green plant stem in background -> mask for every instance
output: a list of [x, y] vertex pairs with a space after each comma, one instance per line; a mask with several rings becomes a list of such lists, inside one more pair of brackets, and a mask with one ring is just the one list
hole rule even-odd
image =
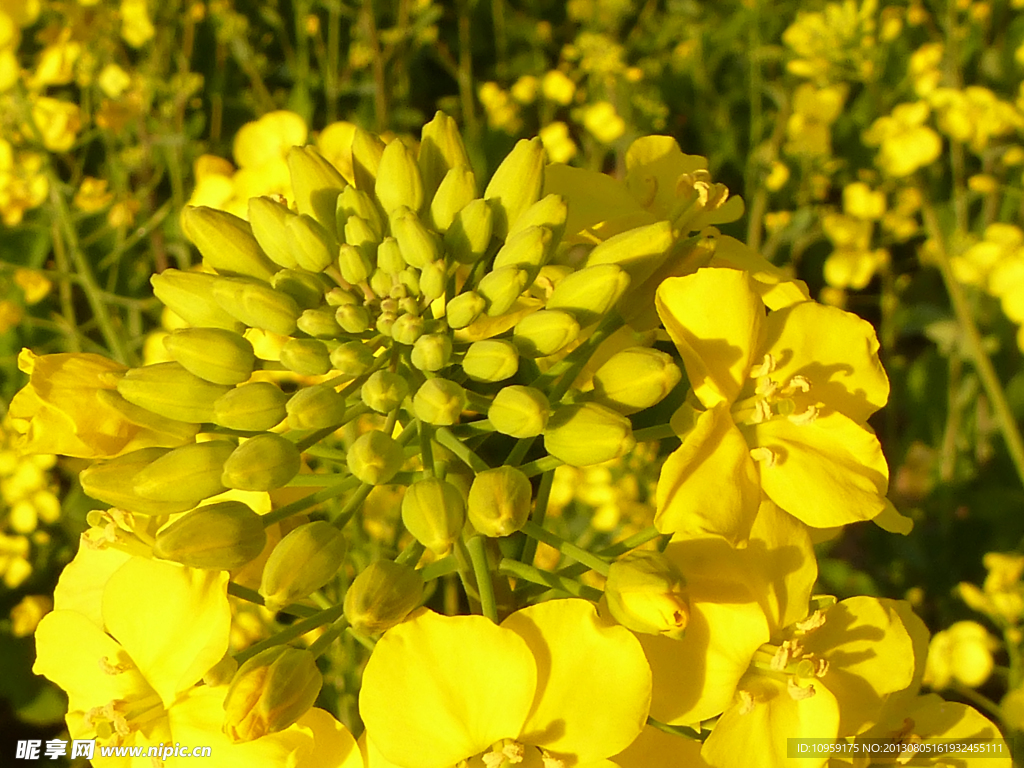
[[469, 536], [466, 542], [480, 598], [482, 614], [497, 624], [498, 619], [494, 588], [485, 548], [484, 538], [480, 536]]
[[521, 529], [526, 535], [543, 542], [556, 549], [563, 554], [575, 560], [602, 575], [607, 576], [609, 569], [609, 563], [601, 558], [541, 527], [528, 520]]

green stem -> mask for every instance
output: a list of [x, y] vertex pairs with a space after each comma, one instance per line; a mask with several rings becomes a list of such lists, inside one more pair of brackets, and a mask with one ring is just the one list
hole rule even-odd
[[348, 620], [343, 616], [323, 632], [323, 634], [312, 643], [308, 649], [316, 658], [323, 654], [342, 632], [349, 628]]
[[548, 544], [563, 554], [583, 564], [602, 575], [607, 576], [609, 569], [609, 563], [595, 555], [541, 527], [528, 520], [520, 530], [526, 535]]
[[414, 567], [419, 561], [425, 550], [425, 546], [415, 539], [396, 557], [396, 562], [400, 564], [406, 564]]
[[359, 481], [354, 477], [349, 477], [335, 485], [321, 490], [289, 504], [285, 505], [261, 517], [265, 528], [269, 526], [299, 512], [301, 512], [322, 502], [341, 495], [349, 491], [358, 485]]
[[541, 458], [529, 463], [522, 465], [519, 469], [528, 477], [532, 477], [536, 475], [551, 471], [564, 464], [561, 460], [549, 455]]
[[702, 733], [688, 727], [684, 726], [666, 724], [651, 717], [647, 717], [647, 724], [666, 733], [681, 737], [703, 742], [708, 734]]
[[498, 617], [493, 584], [484, 546], [484, 538], [480, 536], [473, 536], [468, 538], [466, 545], [469, 553], [480, 598], [482, 613], [494, 623], [498, 623]]
[[283, 645], [318, 627], [335, 621], [342, 615], [343, 609], [340, 604], [314, 614], [293, 624], [285, 629], [235, 655], [235, 659], [239, 665], [261, 652], [276, 645]]
[[598, 602], [603, 594], [600, 590], [583, 584], [573, 579], [566, 578], [550, 572], [504, 557], [500, 563], [498, 569], [499, 573], [538, 585], [544, 586], [564, 592], [575, 597], [580, 597], [593, 602]]
[[449, 555], [424, 567], [419, 571], [425, 583], [426, 582], [454, 573], [458, 570], [458, 561], [454, 556]]
[[[544, 523], [553, 481], [554, 471], [544, 472], [541, 478], [536, 498], [530, 518], [533, 523], [542, 527]], [[523, 563], [530, 564], [534, 561], [538, 540], [527, 536], [520, 558]]]
[[425, 472], [431, 476], [436, 476], [436, 472], [432, 447], [432, 430], [430, 426], [420, 422], [419, 427], [420, 454]]
[[335, 518], [331, 521], [339, 530], [345, 527], [365, 500], [374, 486], [369, 483], [362, 483], [356, 491], [355, 491]]
[[537, 438], [534, 437], [519, 439], [506, 459], [505, 464], [511, 466], [518, 466], [522, 460], [526, 455]]
[[[229, 581], [227, 590], [228, 594], [255, 604], [262, 605], [266, 605], [263, 598], [257, 591]], [[296, 604], [291, 604], [279, 609], [279, 612], [300, 617], [308, 617], [316, 613], [315, 609], [310, 607]]]
[[678, 437], [670, 424], [662, 424], [633, 431], [633, 438], [638, 442], [660, 440]]
[[436, 430], [435, 439], [442, 446], [450, 450], [476, 473], [487, 471], [491, 467], [464, 443], [454, 436], [447, 427], [441, 427]]

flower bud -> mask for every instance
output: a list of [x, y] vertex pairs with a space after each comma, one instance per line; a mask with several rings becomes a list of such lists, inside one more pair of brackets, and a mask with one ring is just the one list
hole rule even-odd
[[660, 264], [665, 253], [674, 243], [671, 224], [666, 221], [660, 221], [653, 224], [634, 228], [614, 236], [596, 246], [589, 255], [586, 262], [587, 267], [605, 264], [616, 264], [630, 274], [632, 286], [639, 286]]
[[346, 333], [353, 334], [359, 334], [364, 332], [369, 329], [371, 320], [369, 312], [366, 307], [358, 304], [345, 304], [338, 307], [335, 313], [335, 318], [339, 325]]
[[527, 228], [509, 236], [496, 255], [491, 270], [497, 270], [503, 267], [517, 267], [526, 271], [530, 276], [529, 280], [532, 281], [550, 256], [553, 249], [553, 236], [550, 229], [540, 226], [536, 226]]
[[417, 296], [420, 294], [419, 279], [419, 270], [411, 267], [407, 267], [398, 273], [398, 284], [405, 288], [410, 295]]
[[500, 239], [505, 239], [510, 227], [514, 226], [522, 213], [539, 199], [543, 182], [544, 150], [539, 138], [520, 140], [496, 170], [485, 190], [484, 199], [489, 201], [494, 212], [494, 234]]
[[313, 376], [326, 374], [330, 369], [330, 354], [324, 342], [316, 339], [293, 339], [288, 340], [281, 348], [280, 361], [285, 368], [297, 374], [305, 376]]
[[425, 324], [423, 318], [417, 315], [407, 313], [399, 316], [396, 320], [392, 328], [391, 335], [394, 340], [401, 344], [410, 345], [414, 344], [416, 340], [422, 336]]
[[226, 428], [244, 431], [262, 431], [270, 429], [279, 424], [287, 415], [285, 405], [289, 397], [275, 385], [269, 382], [253, 382], [230, 390], [218, 398], [214, 403], [213, 423]]
[[488, 410], [488, 419], [497, 431], [515, 438], [526, 438], [538, 436], [544, 431], [551, 411], [549, 401], [544, 392], [532, 387], [515, 385], [503, 387], [495, 396]]
[[332, 351], [330, 357], [332, 367], [341, 373], [352, 377], [356, 377], [361, 375], [371, 368], [374, 362], [373, 352], [363, 343], [359, 341], [349, 341], [341, 344]]
[[252, 233], [259, 245], [271, 260], [282, 267], [292, 269], [296, 268], [298, 264], [286, 226], [288, 221], [298, 216], [283, 203], [269, 197], [256, 197], [249, 200], [248, 207], [249, 219]]
[[413, 399], [413, 407], [415, 414], [421, 421], [438, 426], [449, 426], [457, 422], [467, 403], [467, 396], [463, 387], [455, 382], [441, 378], [431, 378], [422, 384]]
[[222, 278], [213, 285], [213, 298], [228, 313], [246, 325], [284, 335], [289, 335], [296, 330], [296, 322], [301, 310], [296, 302], [292, 297], [265, 284], [246, 280]]
[[266, 545], [266, 535], [261, 517], [245, 504], [237, 501], [226, 501], [203, 506], [185, 514], [160, 530], [155, 537], [153, 552], [157, 557], [197, 568], [228, 570], [241, 567], [260, 555]]
[[278, 267], [264, 254], [246, 221], [228, 212], [203, 206], [186, 206], [181, 215], [182, 224], [186, 235], [198, 248], [202, 254], [205, 262], [219, 273], [249, 276], [260, 280], [269, 281]]
[[398, 243], [394, 237], [388, 236], [383, 239], [377, 249], [377, 266], [386, 273], [390, 275], [396, 275], [407, 267]]
[[631, 630], [647, 634], [659, 634], [678, 640], [683, 636], [690, 614], [688, 592], [683, 575], [665, 555], [654, 551], [635, 550], [611, 564], [605, 588], [605, 595], [610, 612], [619, 623]]
[[164, 337], [164, 345], [171, 357], [188, 371], [209, 382], [224, 385], [236, 385], [250, 379], [255, 362], [255, 357], [252, 346], [245, 338], [235, 332], [216, 328], [201, 327], [180, 329]]
[[446, 249], [459, 263], [473, 264], [485, 255], [490, 245], [493, 233], [494, 214], [490, 205], [482, 199], [474, 199], [459, 211], [454, 217], [444, 236]]
[[557, 409], [550, 418], [544, 437], [545, 448], [549, 454], [572, 466], [582, 467], [600, 463], [616, 458], [631, 450], [635, 444], [630, 421], [622, 415], [604, 406], [593, 403], [582, 403]]
[[453, 484], [437, 478], [426, 478], [409, 485], [402, 502], [402, 520], [405, 527], [418, 541], [440, 558], [450, 553], [453, 542], [460, 536], [465, 520], [465, 506], [462, 495]]
[[419, 281], [420, 292], [425, 306], [442, 296], [445, 291], [447, 276], [447, 269], [444, 261], [434, 261], [421, 269]]
[[670, 355], [658, 350], [644, 347], [634, 347], [618, 352], [600, 367], [594, 376], [594, 394], [596, 402], [627, 415], [643, 410], [661, 401], [681, 381], [682, 373]]
[[367, 192], [374, 189], [380, 163], [386, 145], [379, 137], [360, 128], [357, 128], [353, 137], [352, 149], [353, 172], [355, 179], [356, 187], [360, 190]]
[[347, 219], [354, 216], [363, 220], [371, 232], [373, 241], [379, 241], [384, 231], [384, 221], [377, 205], [367, 193], [352, 186], [346, 186], [338, 198], [336, 213], [337, 227], [339, 232], [344, 232]]
[[518, 352], [515, 346], [508, 340], [490, 339], [475, 342], [470, 345], [461, 363], [463, 369], [469, 378], [483, 382], [497, 382], [511, 377], [518, 371]]
[[521, 529], [529, 517], [532, 500], [532, 488], [529, 480], [521, 470], [508, 466], [501, 466], [477, 474], [470, 488], [467, 507], [469, 520], [477, 531], [486, 536], [493, 537], [507, 536]]
[[567, 218], [568, 208], [565, 200], [561, 195], [549, 194], [542, 198], [525, 210], [509, 231], [506, 241], [510, 240], [522, 231], [535, 226], [545, 227], [552, 232], [548, 253], [546, 254], [545, 263], [551, 258], [554, 249], [561, 239]]
[[378, 332], [386, 336], [390, 337], [392, 328], [397, 318], [397, 314], [393, 312], [385, 311], [379, 314], [375, 323], [375, 327]]
[[559, 310], [541, 310], [525, 316], [515, 325], [513, 341], [521, 355], [534, 358], [550, 355], [561, 350], [579, 336], [580, 326], [570, 313]]
[[314, 217], [329, 233], [333, 239], [337, 239], [336, 218], [337, 198], [347, 183], [341, 175], [314, 147], [309, 146], [297, 147], [289, 148], [286, 157], [295, 196], [296, 207], [299, 213]]
[[425, 195], [429, 199], [450, 170], [459, 167], [469, 167], [468, 155], [454, 119], [438, 110], [432, 120], [423, 127], [421, 137], [418, 159]]
[[546, 303], [546, 309], [561, 309], [571, 312], [582, 326], [587, 326], [597, 321], [612, 309], [630, 284], [630, 277], [623, 269], [614, 264], [603, 264], [583, 268], [564, 277], [557, 285]]
[[409, 393], [409, 384], [404, 376], [388, 370], [380, 370], [373, 373], [362, 386], [361, 393], [362, 402], [379, 413], [386, 414], [390, 413], [400, 406]]
[[368, 258], [375, 250], [381, 238], [373, 229], [368, 221], [358, 216], [351, 216], [346, 221], [344, 229], [344, 242], [356, 248]]
[[[441, 233], [446, 233], [453, 224], [458, 212], [462, 210], [476, 198], [476, 187], [475, 176], [469, 166], [458, 166], [448, 170], [432, 199], [429, 212], [429, 219], [433, 227]], [[488, 208], [486, 202], [481, 200]]]
[[311, 651], [283, 646], [275, 646], [256, 655], [241, 665], [234, 677], [224, 700], [225, 718], [223, 730], [235, 743], [248, 742], [284, 730], [293, 724], [313, 706], [324, 682]]
[[381, 157], [374, 186], [375, 193], [385, 213], [389, 214], [399, 207], [404, 206], [415, 212], [420, 210], [424, 201], [424, 191], [420, 171], [415, 158], [404, 142], [399, 139], [394, 139], [386, 145]]
[[413, 210], [406, 207], [400, 206], [392, 211], [389, 218], [392, 233], [398, 242], [403, 258], [409, 266], [420, 269], [442, 257], [441, 247], [436, 236], [425, 227]]
[[286, 405], [288, 428], [299, 430], [321, 429], [334, 426], [339, 426], [344, 423], [346, 409], [345, 398], [330, 386], [321, 384], [300, 389], [290, 397]]
[[354, 630], [366, 634], [378, 634], [402, 622], [410, 612], [421, 603], [423, 591], [422, 576], [413, 567], [386, 560], [379, 560], [371, 563], [358, 575], [349, 587], [344, 600], [344, 615]]
[[342, 334], [342, 330], [335, 318], [335, 312], [328, 309], [305, 309], [297, 321], [297, 329], [315, 338], [326, 339], [333, 339]]
[[324, 299], [325, 287], [322, 276], [301, 270], [291, 269], [284, 269], [276, 273], [271, 283], [274, 289], [290, 296], [302, 311], [319, 307]]
[[447, 322], [450, 328], [459, 329], [467, 327], [478, 319], [486, 307], [486, 300], [474, 291], [468, 291], [453, 298], [447, 302], [446, 311]]
[[323, 226], [310, 216], [303, 214], [287, 219], [286, 227], [293, 252], [299, 268], [316, 273], [321, 272], [333, 262], [333, 251], [336, 247], [334, 239]]
[[529, 275], [527, 271], [513, 266], [507, 266], [489, 272], [482, 277], [477, 287], [477, 292], [488, 301], [486, 315], [493, 317], [499, 316], [509, 311], [529, 283]]
[[389, 436], [377, 430], [373, 430], [364, 434], [357, 438], [347, 452], [347, 467], [361, 482], [373, 485], [387, 484], [400, 469], [404, 459], [402, 448]]
[[96, 462], [82, 471], [79, 478], [84, 492], [91, 497], [109, 505], [144, 515], [158, 515], [182, 512], [191, 508], [195, 504], [191, 500], [183, 501], [161, 501], [149, 499], [139, 496], [134, 490], [134, 479], [137, 473], [147, 467], [154, 461], [168, 453], [168, 449], [160, 448], [147, 448], [124, 454], [111, 460]]
[[226, 490], [221, 481], [221, 475], [225, 462], [235, 449], [235, 444], [227, 440], [214, 440], [181, 446], [158, 458], [135, 474], [133, 488], [136, 494], [155, 500], [189, 502], [193, 505], [204, 499], [218, 494]]
[[157, 275], [153, 275], [150, 279], [154, 294], [162, 303], [192, 326], [220, 328], [233, 331], [241, 331], [244, 326], [217, 303], [213, 296], [213, 287], [220, 278], [205, 273], [180, 271], [175, 269], [168, 269]]
[[428, 334], [419, 337], [414, 344], [411, 356], [411, 363], [419, 370], [429, 372], [436, 372], [448, 365], [452, 351], [452, 342], [449, 336], [445, 334]]
[[191, 423], [213, 422], [215, 401], [228, 391], [229, 387], [208, 382], [189, 372], [177, 362], [166, 362], [130, 369], [117, 383], [117, 391], [128, 402], [165, 417]]
[[259, 591], [269, 609], [277, 610], [288, 604], [305, 598], [331, 581], [337, 574], [343, 563], [347, 548], [343, 533], [327, 521], [315, 521], [301, 525], [290, 532], [275, 546], [264, 567], [261, 585]]
[[298, 474], [301, 464], [301, 455], [295, 444], [291, 441], [275, 433], [264, 433], [245, 440], [233, 451], [224, 463], [221, 481], [226, 487], [246, 491], [270, 491], [284, 486]]

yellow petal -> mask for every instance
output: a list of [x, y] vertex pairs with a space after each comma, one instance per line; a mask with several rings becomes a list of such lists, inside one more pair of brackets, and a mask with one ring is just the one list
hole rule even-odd
[[102, 612], [102, 596], [105, 586], [111, 575], [130, 559], [130, 555], [113, 548], [99, 548], [90, 544], [84, 535], [80, 538], [80, 546], [74, 559], [62, 572], [54, 592], [54, 610], [71, 610], [86, 615], [99, 629], [104, 627]]
[[661, 768], [707, 768], [707, 764], [700, 756], [702, 742], [666, 733], [648, 725], [636, 740], [625, 750], [614, 758], [616, 764], [622, 768], [650, 768], [654, 766]]
[[[566, 237], [570, 238], [601, 223], [616, 220], [627, 215], [644, 213], [637, 202], [622, 183], [605, 174], [571, 167], [556, 163], [548, 165], [545, 169], [543, 195], [555, 193], [573, 201], [569, 207], [565, 230]], [[649, 215], [644, 220], [638, 221], [633, 225], [653, 223], [654, 217]], [[615, 234], [622, 230], [617, 229], [610, 234]]]
[[768, 585], [767, 593], [761, 602], [767, 616], [773, 634], [805, 617], [809, 600], [818, 574], [817, 562], [808, 530], [802, 523], [780, 509], [768, 499], [762, 502], [752, 529], [750, 541], [743, 553], [742, 564], [752, 590], [756, 595], [755, 584], [760, 583]]
[[[971, 707], [961, 703], [944, 701], [938, 695], [919, 696], [906, 713], [914, 721], [914, 733], [924, 739], [947, 739], [959, 741], [995, 741], [1003, 739], [996, 725]], [[964, 768], [1009, 768], [1012, 763], [1007, 741], [1003, 746], [1001, 755], [997, 752], [972, 754], [963, 752], [946, 754], [948, 761]], [[923, 755], [909, 761], [908, 766], [933, 766], [945, 761]]]
[[648, 136], [637, 139], [627, 150], [626, 159], [627, 172], [626, 183], [634, 198], [660, 218], [667, 219], [678, 201], [677, 185], [681, 175], [693, 173], [707, 168], [707, 160], [700, 156], [683, 154], [674, 138], [667, 136]]
[[301, 717], [295, 725], [311, 730], [314, 741], [314, 751], [298, 764], [298, 768], [364, 768], [364, 761], [356, 741], [348, 729], [325, 710], [314, 707]]
[[[810, 295], [806, 285], [803, 281], [790, 278], [785, 273], [743, 242], [735, 238], [723, 235], [716, 238], [716, 247], [708, 266], [733, 268], [748, 271], [752, 279], [752, 287], [761, 297], [767, 307], [773, 310], [809, 300]], [[731, 198], [727, 204], [741, 198]]]
[[537, 661], [538, 696], [523, 729], [521, 740], [552, 752], [573, 755], [582, 763], [599, 760], [616, 754], [634, 740], [645, 724], [650, 703], [651, 675], [643, 650], [634, 635], [623, 627], [602, 622], [592, 604], [579, 598], [546, 602], [525, 608], [510, 615], [502, 624], [525, 640]]

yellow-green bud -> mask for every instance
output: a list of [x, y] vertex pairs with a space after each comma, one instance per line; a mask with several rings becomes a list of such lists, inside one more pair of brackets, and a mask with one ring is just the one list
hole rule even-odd
[[449, 327], [453, 329], [459, 329], [467, 327], [477, 320], [486, 308], [486, 300], [474, 291], [467, 291], [451, 299], [446, 305], [446, 317]]
[[521, 214], [539, 199], [543, 182], [544, 150], [539, 138], [520, 140], [496, 170], [485, 190], [484, 198], [490, 202], [494, 211], [494, 234], [500, 239], [505, 239], [511, 227], [515, 225]]
[[352, 474], [362, 482], [372, 485], [386, 484], [397, 474], [404, 460], [402, 448], [391, 437], [380, 431], [374, 430], [362, 435], [354, 441], [347, 453], [347, 465]]
[[409, 384], [404, 376], [388, 370], [380, 370], [373, 373], [362, 386], [361, 393], [362, 402], [379, 413], [388, 414], [401, 405], [409, 393]]
[[144, 515], [160, 515], [186, 511], [195, 505], [193, 501], [158, 501], [139, 496], [134, 490], [134, 479], [138, 472], [149, 466], [152, 462], [169, 453], [168, 449], [153, 447], [130, 452], [110, 460], [96, 462], [82, 471], [79, 477], [84, 492], [89, 496], [109, 505]]
[[404, 206], [414, 211], [418, 211], [422, 208], [424, 200], [424, 191], [420, 171], [415, 158], [404, 142], [396, 138], [387, 144], [381, 156], [375, 181], [374, 191], [385, 213], [389, 214], [398, 207]]
[[331, 581], [337, 574], [343, 563], [347, 548], [343, 533], [327, 521], [314, 521], [300, 526], [288, 533], [275, 547], [265, 565], [259, 591], [269, 608], [276, 610], [288, 604], [305, 598]]
[[409, 485], [402, 502], [402, 520], [405, 527], [418, 541], [440, 558], [451, 552], [452, 544], [459, 536], [465, 522], [465, 506], [462, 495], [453, 484], [437, 478], [426, 478]]
[[368, 221], [358, 216], [351, 216], [346, 220], [344, 231], [345, 242], [361, 251], [368, 257], [373, 253], [381, 238], [374, 230]]
[[221, 481], [226, 487], [246, 491], [268, 491], [282, 487], [292, 480], [299, 472], [301, 464], [301, 455], [295, 444], [291, 441], [275, 433], [264, 433], [245, 440], [233, 451], [224, 463]]
[[221, 279], [209, 274], [168, 269], [157, 275], [153, 275], [150, 279], [154, 294], [161, 302], [189, 324], [198, 327], [213, 327], [240, 332], [245, 327], [216, 302], [213, 296], [213, 286]]
[[164, 345], [171, 357], [187, 370], [205, 380], [216, 384], [231, 385], [242, 383], [250, 378], [255, 362], [255, 356], [251, 343], [235, 332], [216, 328], [186, 328], [175, 331], [164, 337]]
[[485, 255], [490, 245], [493, 232], [493, 210], [487, 202], [479, 198], [470, 201], [454, 217], [444, 235], [445, 246], [448, 253], [457, 261], [464, 264], [473, 264]]
[[356, 216], [364, 220], [372, 232], [374, 241], [379, 241], [384, 231], [384, 220], [378, 207], [368, 193], [347, 185], [337, 199], [337, 227], [339, 232], [344, 232], [348, 217]]
[[553, 235], [551, 230], [542, 226], [533, 226], [509, 235], [504, 244], [496, 255], [492, 267], [492, 271], [505, 267], [516, 267], [528, 271], [531, 282], [550, 256], [553, 249]]
[[445, 175], [432, 199], [429, 212], [429, 219], [435, 229], [442, 233], [446, 233], [453, 224], [459, 212], [471, 203], [476, 197], [476, 185], [475, 176], [469, 166], [459, 166], [451, 168]]
[[635, 444], [630, 421], [619, 413], [596, 403], [583, 403], [560, 408], [553, 413], [544, 434], [544, 445], [549, 454], [572, 466], [582, 467], [600, 463], [616, 458], [631, 450]]
[[296, 268], [298, 264], [291, 239], [288, 233], [287, 224], [290, 219], [296, 218], [297, 214], [293, 212], [283, 203], [269, 197], [256, 197], [249, 200], [248, 207], [249, 219], [252, 233], [259, 245], [271, 260], [282, 267], [292, 269]]
[[389, 236], [383, 239], [377, 249], [377, 264], [379, 268], [390, 275], [396, 275], [407, 267], [397, 240], [393, 237]]
[[313, 376], [326, 374], [330, 369], [330, 360], [329, 351], [324, 342], [316, 339], [293, 339], [288, 340], [282, 347], [280, 353], [280, 361], [283, 366], [294, 373], [305, 376]]
[[401, 271], [398, 275], [400, 285], [406, 288], [408, 293], [415, 296], [420, 294], [419, 277], [419, 270], [411, 267], [407, 267]]
[[239, 667], [237, 659], [229, 653], [227, 654], [204, 674], [202, 678], [204, 684], [211, 687], [218, 687], [230, 684]]
[[373, 267], [370, 260], [362, 250], [346, 243], [341, 245], [339, 251], [339, 267], [343, 279], [352, 284], [357, 284], [366, 281], [372, 273]]
[[338, 287], [336, 287], [329, 290], [324, 297], [329, 307], [336, 307], [355, 304], [359, 304], [362, 300], [352, 293], [354, 292]]
[[342, 331], [335, 318], [335, 312], [327, 309], [305, 309], [297, 321], [297, 329], [313, 337], [324, 339], [333, 339], [341, 335]]
[[378, 332], [386, 336], [390, 337], [392, 328], [398, 316], [395, 312], [384, 311], [379, 314], [375, 323], [375, 327]]
[[580, 326], [571, 314], [558, 310], [541, 310], [525, 316], [516, 324], [514, 331], [514, 343], [521, 354], [528, 357], [541, 357], [554, 354], [575, 340], [579, 336]]
[[521, 529], [529, 517], [532, 500], [532, 488], [529, 480], [521, 470], [507, 465], [479, 472], [474, 479], [469, 491], [467, 508], [469, 520], [477, 531], [486, 536], [493, 537], [507, 536]]
[[219, 273], [249, 276], [260, 280], [269, 281], [278, 268], [263, 252], [246, 221], [228, 212], [203, 206], [186, 206], [182, 213], [182, 223], [185, 233], [201, 252], [205, 262]]
[[542, 226], [551, 230], [553, 235], [545, 261], [549, 260], [563, 233], [567, 217], [568, 208], [564, 198], [560, 195], [550, 194], [542, 198], [525, 210], [509, 231], [506, 241], [511, 239], [520, 232], [534, 226]]
[[587, 267], [567, 275], [558, 283], [545, 305], [549, 309], [561, 309], [571, 312], [584, 327], [597, 321], [613, 308], [630, 284], [629, 274], [615, 264], [603, 264]]
[[266, 544], [266, 535], [261, 517], [245, 504], [237, 501], [224, 501], [200, 507], [180, 517], [160, 530], [155, 537], [153, 552], [157, 557], [195, 568], [228, 570], [241, 567], [261, 554]]
[[310, 216], [302, 214], [288, 220], [286, 224], [289, 237], [293, 246], [295, 257], [299, 267], [314, 273], [320, 272], [327, 268], [333, 261], [333, 252], [336, 247], [334, 239], [323, 226]]
[[400, 206], [392, 211], [389, 218], [392, 233], [398, 242], [403, 258], [409, 266], [420, 269], [442, 257], [441, 247], [436, 235], [428, 230], [412, 210], [404, 206]]
[[214, 403], [213, 422], [223, 427], [244, 431], [262, 431], [270, 429], [279, 424], [287, 415], [285, 404], [289, 397], [275, 385], [269, 382], [253, 382], [230, 390], [218, 398]]
[[284, 335], [289, 335], [296, 330], [296, 322], [301, 311], [295, 300], [290, 296], [274, 289], [264, 283], [239, 279], [222, 278], [213, 285], [213, 297], [224, 310], [246, 325]]
[[373, 562], [360, 573], [347, 590], [344, 601], [344, 615], [350, 625], [358, 632], [374, 635], [383, 632], [400, 623], [420, 604], [423, 594], [423, 581], [419, 572], [410, 566], [387, 560], [379, 560]]
[[124, 419], [132, 424], [152, 430], [160, 435], [157, 444], [161, 447], [174, 447], [194, 440], [200, 429], [200, 425], [180, 421], [161, 416], [127, 401], [116, 390], [98, 389], [94, 393], [102, 404], [117, 411]]
[[445, 334], [428, 334], [419, 337], [414, 344], [411, 356], [412, 365], [421, 371], [432, 372], [440, 370], [448, 364], [452, 351], [452, 343], [450, 337]]
[[462, 368], [470, 379], [483, 382], [497, 382], [511, 377], [517, 372], [519, 356], [515, 346], [509, 341], [498, 339], [490, 339], [475, 342], [471, 344], [462, 361]]
[[447, 269], [444, 261], [435, 261], [422, 268], [419, 278], [419, 287], [421, 295], [426, 305], [443, 295], [445, 291], [447, 276]]
[[679, 382], [683, 374], [670, 355], [655, 349], [643, 347], [634, 347], [616, 353], [598, 369], [594, 376], [594, 393], [595, 401], [624, 414], [631, 414], [652, 406], [664, 399]]
[[373, 352], [360, 341], [349, 341], [341, 344], [332, 351], [330, 357], [332, 367], [341, 373], [352, 377], [356, 377], [361, 375], [371, 368], [374, 362]]
[[662, 635], [675, 639], [683, 637], [690, 613], [688, 593], [683, 575], [665, 555], [652, 551], [636, 550], [611, 564], [605, 587], [605, 595], [610, 612], [619, 623], [635, 632]]
[[273, 288], [290, 296], [301, 310], [317, 308], [324, 298], [326, 286], [321, 275], [293, 269], [283, 269], [276, 274], [271, 282]]
[[133, 488], [137, 495], [156, 500], [188, 502], [193, 504], [227, 490], [220, 480], [225, 462], [235, 449], [235, 444], [227, 440], [215, 440], [181, 446], [158, 458], [135, 474]]
[[586, 267], [604, 264], [617, 264], [630, 274], [632, 285], [638, 286], [649, 277], [662, 261], [665, 252], [675, 243], [671, 225], [668, 221], [660, 221], [653, 224], [634, 228], [614, 236], [595, 247], [587, 257]]
[[337, 198], [347, 183], [341, 175], [313, 146], [291, 147], [286, 156], [295, 197], [296, 206], [299, 213], [314, 217], [330, 234], [333, 238], [337, 239], [336, 218]]
[[369, 312], [366, 307], [356, 304], [345, 304], [338, 307], [335, 313], [335, 319], [343, 330], [350, 334], [359, 334], [364, 332], [369, 329], [371, 320]]
[[422, 384], [413, 399], [413, 408], [417, 418], [427, 423], [440, 426], [449, 426], [457, 422], [467, 403], [467, 396], [463, 387], [455, 382], [441, 378], [431, 378]]
[[322, 384], [301, 389], [291, 396], [286, 405], [288, 427], [297, 430], [321, 429], [343, 424], [345, 420], [346, 405], [344, 397], [330, 386]]
[[429, 198], [433, 195], [447, 173], [452, 169], [461, 166], [466, 168], [470, 165], [468, 155], [454, 119], [438, 110], [432, 120], [423, 127], [421, 137], [418, 159], [425, 195]]
[[380, 268], [376, 268], [369, 279], [369, 285], [375, 296], [388, 296], [393, 289], [395, 284], [395, 278]]
[[229, 387], [208, 382], [189, 372], [177, 362], [165, 362], [128, 370], [117, 383], [117, 391], [129, 402], [165, 417], [191, 423], [212, 422], [214, 414], [214, 402], [228, 391]]
[[423, 333], [425, 324], [423, 318], [417, 315], [407, 313], [399, 316], [392, 327], [391, 336], [396, 342], [407, 345], [412, 345]]
[[230, 739], [236, 743], [247, 742], [284, 730], [293, 724], [313, 706], [324, 682], [311, 651], [276, 645], [258, 654], [241, 665], [234, 677], [224, 700], [225, 719], [223, 729]]
[[509, 311], [530, 282], [528, 271], [512, 266], [507, 266], [489, 272], [483, 276], [477, 287], [477, 292], [488, 301], [486, 315], [493, 317], [499, 316]]
[[495, 396], [488, 410], [488, 419], [498, 432], [517, 438], [526, 438], [538, 436], [545, 430], [551, 410], [549, 400], [541, 390], [526, 386], [515, 385], [503, 387]]
[[373, 190], [382, 156], [386, 145], [379, 137], [357, 127], [352, 144], [352, 153], [353, 171], [356, 187], [362, 191], [369, 192]]

